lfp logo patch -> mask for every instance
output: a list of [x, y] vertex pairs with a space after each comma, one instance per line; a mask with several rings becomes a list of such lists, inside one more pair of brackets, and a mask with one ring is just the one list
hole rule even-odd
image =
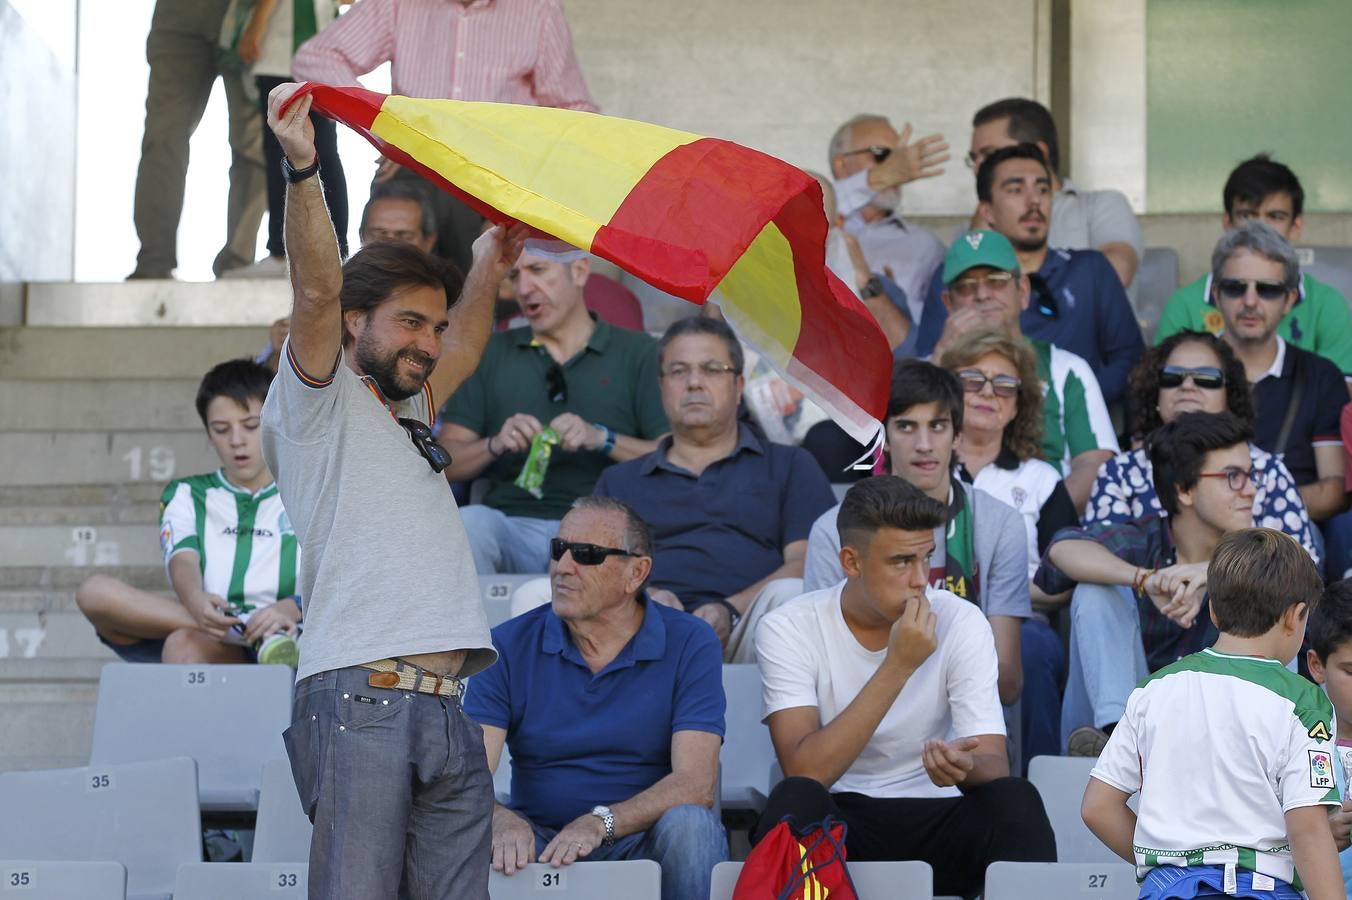
[[1335, 786], [1332, 755], [1326, 751], [1309, 750], [1310, 782], [1310, 787], [1327, 789]]

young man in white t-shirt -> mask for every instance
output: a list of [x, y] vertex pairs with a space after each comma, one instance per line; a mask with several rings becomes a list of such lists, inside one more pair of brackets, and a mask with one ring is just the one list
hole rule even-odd
[[[1226, 895], [1277, 900], [1299, 899], [1302, 888], [1312, 900], [1346, 897], [1328, 816], [1341, 805], [1336, 784], [1335, 722], [1333, 708], [1319, 687], [1284, 668], [1301, 648], [1309, 609], [1319, 601], [1323, 583], [1309, 554], [1291, 537], [1271, 529], [1249, 528], [1226, 535], [1215, 548], [1207, 573], [1211, 619], [1222, 633], [1216, 643], [1157, 672], [1134, 691], [1093, 772], [1083, 802], [1083, 820], [1112, 851], [1136, 864], [1145, 900], [1175, 900]], [[1139, 791], [1139, 811], [1133, 814], [1126, 801]]]
[[1004, 721], [997, 692], [997, 665], [992, 632], [978, 608], [947, 591], [927, 588], [934, 529], [946, 520], [945, 506], [898, 476], [879, 476], [856, 483], [843, 500], [837, 519], [845, 581], [808, 594], [764, 617], [756, 636], [767, 722], [785, 778], [772, 794], [754, 837], [757, 841], [786, 814], [801, 827], [833, 814], [848, 823], [847, 852], [849, 860], [923, 860], [933, 867], [936, 893], [973, 895], [980, 890], [987, 865], [998, 860], [1055, 861], [1055, 841], [1039, 796], [1028, 782], [1009, 777]]

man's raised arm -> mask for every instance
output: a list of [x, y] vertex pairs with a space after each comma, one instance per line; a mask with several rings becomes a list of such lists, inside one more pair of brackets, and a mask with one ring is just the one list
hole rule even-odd
[[[293, 294], [289, 341], [292, 360], [302, 373], [319, 382], [327, 379], [334, 371], [342, 340], [340, 297], [342, 274], [337, 240], [317, 175], [288, 184], [285, 213], [285, 236]], [[315, 164], [314, 128], [308, 117], [313, 99], [307, 95], [282, 112], [284, 105], [300, 87], [290, 82], [279, 86], [269, 94], [268, 121], [293, 169], [299, 172]]]

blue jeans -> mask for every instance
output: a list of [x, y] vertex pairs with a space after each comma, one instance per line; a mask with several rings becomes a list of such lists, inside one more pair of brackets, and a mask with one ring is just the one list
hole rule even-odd
[[1060, 723], [1063, 685], [1066, 678], [1067, 658], [1059, 636], [1044, 619], [1034, 617], [1023, 620], [1021, 628], [1021, 656], [1024, 678], [1021, 701], [1022, 765], [1025, 775], [1030, 759], [1040, 755], [1059, 755], [1061, 751]]
[[369, 670], [353, 667], [316, 674], [297, 683], [293, 723], [283, 735], [301, 802], [314, 827], [310, 854], [309, 898], [361, 898], [365, 900], [439, 900], [450, 897], [486, 900], [491, 853], [492, 779], [487, 766], [480, 727], [467, 717], [456, 699], [368, 686]]
[[560, 520], [517, 517], [510, 517], [495, 509], [481, 505], [470, 505], [461, 508], [460, 513], [469, 540], [477, 574], [483, 576], [498, 574], [543, 574], [549, 571], [549, 542], [557, 533]]
[[[701, 805], [687, 804], [668, 809], [649, 830], [619, 837], [610, 848], [598, 847], [586, 858], [595, 861], [644, 859], [658, 862], [662, 871], [662, 900], [681, 900], [710, 897], [711, 873], [714, 866], [728, 858], [727, 834], [719, 818], [709, 809]], [[531, 823], [536, 839], [537, 858], [559, 830]]]
[[1137, 601], [1128, 587], [1082, 584], [1074, 589], [1070, 608], [1072, 620], [1068, 675], [1061, 717], [1061, 744], [1064, 749], [1069, 734], [1080, 725], [1101, 727], [1119, 722], [1131, 691], [1149, 673], [1143, 647]]

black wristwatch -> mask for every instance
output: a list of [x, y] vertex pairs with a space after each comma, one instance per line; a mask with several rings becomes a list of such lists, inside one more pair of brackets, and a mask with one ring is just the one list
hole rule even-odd
[[714, 601], [720, 604], [726, 608], [730, 617], [730, 627], [735, 629], [742, 617], [742, 613], [731, 603], [722, 597]]
[[886, 295], [885, 289], [881, 278], [876, 275], [872, 275], [862, 290], [861, 295], [863, 299], [870, 299]]
[[317, 156], [312, 164], [302, 169], [296, 169], [287, 156], [283, 153], [282, 162], [282, 168], [285, 179], [290, 183], [294, 184], [306, 180], [319, 172], [319, 161]]

